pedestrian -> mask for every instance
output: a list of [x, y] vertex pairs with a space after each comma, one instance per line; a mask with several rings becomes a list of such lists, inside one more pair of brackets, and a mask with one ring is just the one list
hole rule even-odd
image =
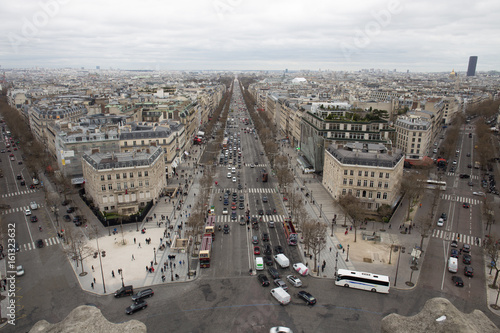
[[409, 232], [408, 231], [408, 227], [405, 227], [405, 233]]
[[130, 260], [134, 261], [135, 259], [134, 255], [132, 253], [132, 259]]
[[182, 265], [184, 266], [185, 265], [185, 261], [183, 259], [182, 261]]
[[146, 271], [149, 271], [149, 267], [147, 265], [146, 267]]
[[164, 271], [163, 267], [162, 269], [161, 267], [161, 273], [165, 272]]
[[392, 227], [390, 223], [389, 225], [389, 229], [393, 228]]
[[332, 247], [329, 248], [330, 252], [332, 251]]
[[174, 263], [173, 262], [174, 270], [176, 268], [176, 264]]
[[112, 277], [115, 278], [114, 270], [112, 270]]
[[138, 247], [139, 248], [141, 248], [141, 244], [139, 242]]
[[91, 284], [92, 289], [94, 289], [94, 283], [92, 281]]
[[93, 279], [94, 283], [96, 283], [96, 279], [94, 277]]
[[343, 246], [342, 251], [343, 249], [343, 253], [345, 253], [345, 248]]
[[350, 231], [352, 231], [352, 224], [350, 227]]
[[162, 238], [160, 238], [160, 245], [162, 242]]
[[93, 272], [95, 271], [93, 264], [91, 267]]
[[346, 236], [348, 234], [348, 230], [346, 228], [345, 233]]
[[149, 262], [151, 263], [151, 266], [153, 266], [153, 261]]
[[324, 270], [325, 266], [322, 266], [322, 272], [324, 272]]

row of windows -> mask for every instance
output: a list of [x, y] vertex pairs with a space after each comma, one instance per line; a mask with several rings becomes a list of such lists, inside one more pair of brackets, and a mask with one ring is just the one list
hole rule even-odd
[[[117, 179], [117, 180], [121, 178], [126, 179], [127, 177], [127, 173], [123, 173], [121, 176], [118, 172], [116, 175], [115, 173], [115, 179]], [[101, 181], [104, 181], [106, 177], [108, 179], [106, 180], [111, 180], [113, 175], [109, 174], [107, 176], [103, 175], [101, 175]], [[134, 178], [134, 172], [129, 172], [131, 173], [128, 173], [129, 178]], [[138, 177], [142, 177], [142, 171], [138, 171], [137, 174]], [[149, 176], [148, 171], [144, 171], [144, 177], [148, 177]]]
[[[361, 190], [356, 190], [355, 195], [358, 198], [362, 197], [363, 198], [368, 198], [372, 199], [375, 192], [371, 191]], [[376, 198], [379, 199], [387, 200], [388, 195], [387, 192], [382, 193], [380, 192], [376, 192]], [[343, 189], [342, 191], [342, 195], [346, 195], [347, 193], [351, 195], [353, 194], [353, 190], [351, 189]]]
[[[124, 182], [123, 185], [123, 189], [134, 188], [135, 188], [135, 183], [133, 182], [130, 183], [130, 187], [129, 187], [127, 182]], [[138, 183], [138, 187], [142, 187], [144, 186], [148, 187], [149, 185], [149, 181], [147, 180], [145, 181], [139, 181]], [[116, 186], [117, 186], [117, 190], [122, 190], [122, 183], [117, 183]], [[101, 185], [101, 191], [106, 191], [106, 185], [105, 184]], [[108, 190], [113, 190], [113, 186], [112, 184], [108, 184], [107, 186]]]
[[[374, 181], [372, 180], [370, 180], [368, 184], [368, 180], [364, 180], [358, 179], [357, 182], [357, 186], [369, 187], [368, 186], [372, 188], [374, 187]], [[351, 187], [354, 183], [354, 180], [352, 179], [343, 178], [343, 185], [347, 185], [348, 183]], [[384, 189], [385, 188], [389, 188], [389, 182], [386, 182], [383, 184], [380, 180], [378, 183], [378, 188], [382, 188], [382, 185], [384, 185]]]
[[[372, 172], [366, 171], [364, 171], [364, 177], [368, 177], [370, 173], [370, 177], [374, 178], [376, 173], [377, 172], [371, 171]], [[349, 170], [345, 169], [344, 171], [344, 175], [349, 175], [354, 176], [354, 170]], [[358, 171], [358, 176], [361, 177], [363, 176], [363, 171], [361, 170]], [[383, 172], [379, 172], [379, 178], [383, 178], [384, 177], [384, 173]], [[385, 178], [389, 179], [390, 178], [390, 174], [389, 173], [385, 173]]]

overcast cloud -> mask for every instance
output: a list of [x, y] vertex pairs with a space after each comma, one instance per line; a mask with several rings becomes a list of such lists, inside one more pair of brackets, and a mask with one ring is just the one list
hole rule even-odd
[[140, 69], [183, 70], [211, 69], [218, 70], [250, 70], [307, 69], [354, 70], [365, 68], [396, 69], [400, 71], [466, 71], [469, 56], [478, 55], [478, 71], [499, 70], [500, 26], [498, 19], [500, 4], [499, 0], [489, 0], [476, 2], [459, 0], [421, 0], [417, 1], [397, 0], [308, 1], [280, 0], [212, 0], [170, 1], [148, 0], [135, 1], [59, 0], [34, 0], [11, 1], [1, 0], [0, 5], [0, 64], [2, 68], [67, 67]]

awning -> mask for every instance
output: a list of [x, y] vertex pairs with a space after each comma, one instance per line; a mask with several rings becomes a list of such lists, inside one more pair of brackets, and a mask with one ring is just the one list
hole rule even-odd
[[75, 178], [71, 179], [71, 181], [72, 185], [76, 185], [85, 183], [85, 181], [83, 177], [77, 177], [79, 178]]

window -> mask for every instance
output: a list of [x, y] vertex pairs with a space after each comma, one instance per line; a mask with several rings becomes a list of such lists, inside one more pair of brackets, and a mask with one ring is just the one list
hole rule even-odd
[[370, 187], [373, 188], [374, 186], [374, 181], [370, 181]]
[[351, 185], [352, 187], [353, 183], [353, 179], [349, 179], [349, 185]]
[[357, 186], [361, 186], [361, 180], [357, 180]]
[[360, 190], [357, 190], [356, 193], [356, 197], [359, 198], [360, 196]]
[[104, 175], [101, 175], [101, 181], [104, 181], [105, 179]]
[[352, 189], [349, 189], [348, 192], [348, 194], [352, 195]]
[[368, 203], [367, 207], [369, 208], [367, 209], [371, 209], [372, 207], [372, 203]]
[[382, 182], [378, 182], [378, 188], [382, 188]]
[[107, 180], [111, 180], [111, 176], [109, 173], [107, 176]]
[[142, 180], [138, 182], [138, 186], [141, 187], [143, 186], [143, 184]]
[[347, 185], [347, 178], [344, 178], [343, 181], [343, 185]]
[[116, 174], [116, 178], [117, 180], [120, 179], [120, 174]]
[[389, 173], [386, 173], [386, 174], [385, 178], [389, 179]]
[[375, 177], [375, 172], [371, 172], [371, 177]]
[[135, 177], [133, 175], [133, 172], [130, 172], [129, 177], [131, 178]]
[[123, 173], [123, 179], [126, 179], [127, 178], [127, 174], [125, 173]]
[[148, 187], [149, 186], [149, 182], [147, 179], [145, 182], [145, 186]]
[[140, 171], [138, 171], [138, 177], [142, 177], [142, 172]]
[[373, 196], [373, 192], [370, 191], [368, 194], [368, 198], [370, 198], [370, 200]]
[[386, 200], [387, 198], [387, 194], [385, 191], [383, 194], [383, 199]]
[[348, 175], [348, 170], [344, 170], [344, 175]]
[[148, 177], [148, 171], [145, 171], [144, 174], [145, 177]]
[[131, 182], [130, 184], [130, 188], [134, 188], [135, 186], [134, 182]]
[[354, 170], [350, 170], [350, 175], [353, 176], [354, 174]]
[[136, 141], [134, 139], [133, 143], [133, 146], [136, 146]]
[[110, 190], [114, 189], [112, 187], [112, 184], [108, 184], [108, 189]]
[[106, 205], [104, 208], [104, 211], [110, 210], [109, 209]]
[[377, 192], [376, 198], [379, 199], [381, 198], [381, 192]]
[[364, 174], [365, 177], [368, 177], [369, 172], [367, 171], [365, 171]]
[[107, 190], [106, 189], [106, 186], [105, 185], [101, 185], [102, 192], [103, 191]]
[[366, 187], [367, 187], [367, 180], [364, 180], [363, 182], [363, 186]]
[[358, 171], [358, 176], [361, 177], [362, 175], [362, 171]]
[[141, 140], [141, 145], [144, 146], [145, 142], [144, 144], [144, 140]]
[[342, 195], [346, 195], [347, 192], [345, 188], [342, 190]]
[[387, 182], [385, 182], [384, 187], [384, 188], [388, 189], [386, 188], [389, 188], [389, 183]]
[[117, 189], [120, 190], [121, 190], [121, 183], [117, 183]]

